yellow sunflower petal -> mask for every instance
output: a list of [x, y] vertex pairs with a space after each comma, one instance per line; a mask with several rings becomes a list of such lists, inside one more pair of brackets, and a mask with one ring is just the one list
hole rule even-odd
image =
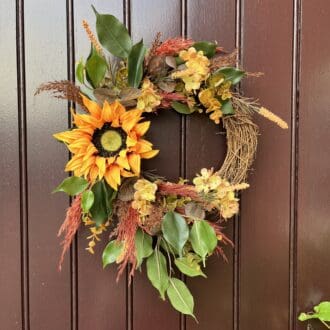
[[87, 147], [86, 152], [83, 156], [83, 160], [85, 161], [91, 156], [95, 153], [97, 152], [97, 150], [93, 144], [91, 144]]
[[137, 140], [128, 135], [126, 139], [126, 143], [127, 147], [132, 147], [136, 145], [137, 144]]
[[77, 141], [75, 140], [81, 136], [82, 135], [78, 132], [77, 134], [76, 130], [70, 130], [72, 131], [67, 131], [61, 132], [54, 134], [53, 133], [53, 137], [59, 141], [70, 144], [71, 143], [75, 141]]
[[134, 148], [134, 150], [138, 153], [144, 153], [152, 150], [152, 143], [149, 142], [149, 141], [142, 139], [140, 139], [136, 144]]
[[73, 118], [74, 124], [80, 128], [81, 127], [91, 127], [95, 129], [96, 128], [100, 128], [103, 126], [103, 122], [97, 118], [92, 116], [93, 115], [81, 114], [73, 114]]
[[146, 121], [138, 124], [134, 127], [134, 131], [141, 137], [142, 136], [147, 132], [150, 127], [151, 122], [150, 121]]
[[95, 164], [90, 170], [89, 175], [89, 179], [92, 184], [95, 182], [98, 176], [99, 170], [97, 166]]
[[98, 156], [97, 155], [95, 162], [98, 168], [98, 175], [100, 180], [102, 179], [105, 173], [106, 169], [106, 158]]
[[127, 111], [121, 115], [120, 119], [122, 123], [122, 127], [125, 132], [128, 133], [138, 122], [141, 118], [142, 111], [138, 109], [133, 110]]
[[111, 122], [113, 118], [113, 113], [111, 105], [106, 101], [105, 101], [103, 105], [102, 114], [102, 118], [104, 122]]
[[133, 153], [129, 155], [128, 154], [128, 158], [129, 164], [133, 172], [137, 175], [141, 174], [140, 173], [141, 162], [141, 158], [140, 155]]
[[92, 115], [93, 116], [97, 118], [100, 118], [101, 116], [102, 110], [100, 106], [95, 102], [91, 100], [82, 94], [81, 95], [82, 99], [85, 106]]
[[149, 159], [155, 157], [159, 152], [159, 150], [150, 150], [152, 151], [145, 152], [140, 154], [141, 158], [144, 159]]
[[125, 169], [130, 170], [130, 166], [128, 160], [126, 156], [124, 157], [119, 156], [118, 158], [117, 156], [116, 162], [120, 167]]
[[122, 169], [121, 172], [121, 176], [124, 177], [129, 178], [127, 177], [132, 177], [137, 176], [131, 172], [127, 171]]
[[121, 103], [116, 100], [116, 101], [111, 104], [112, 116], [112, 124], [111, 122], [112, 127], [120, 127], [121, 116], [125, 114], [126, 112], [125, 108]]
[[108, 183], [113, 189], [117, 190], [117, 186], [120, 185], [121, 181], [120, 171], [120, 167], [116, 165], [111, 165], [107, 170], [104, 177]]

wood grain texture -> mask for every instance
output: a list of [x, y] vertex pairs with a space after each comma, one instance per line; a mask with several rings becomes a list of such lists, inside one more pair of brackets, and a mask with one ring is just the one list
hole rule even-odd
[[16, 44], [15, 3], [9, 0], [0, 2], [0, 41], [0, 66], [1, 78], [0, 85], [1, 90], [0, 113], [1, 131], [0, 129], [1, 152], [0, 164], [2, 180], [0, 182], [0, 218], [7, 223], [2, 228], [0, 234], [0, 261], [1, 265], [0, 280], [0, 323], [3, 328], [10, 329], [21, 329], [22, 323], [21, 312], [21, 265], [20, 260], [21, 256], [20, 245], [20, 186], [19, 175], [20, 167], [19, 156], [18, 121], [17, 94]]
[[[96, 246], [95, 255], [89, 254], [85, 249], [88, 243], [86, 238], [89, 234], [88, 228], [82, 227], [79, 233], [77, 246], [78, 258], [78, 326], [79, 330], [89, 330], [95, 327], [99, 330], [111, 329], [112, 330], [121, 330], [126, 328], [126, 289], [125, 274], [117, 285], [116, 281], [117, 271], [116, 266], [111, 266], [103, 270], [101, 257], [104, 248], [108, 242], [109, 232], [103, 234], [101, 242]], [[90, 43], [84, 30], [81, 23], [83, 19], [87, 20], [96, 36], [95, 23], [96, 19], [91, 7], [84, 2], [78, 1], [74, 1], [75, 21], [75, 52], [77, 60], [81, 58], [87, 58], [90, 51]], [[118, 0], [112, 1], [99, 0], [92, 3], [99, 13], [106, 14], [111, 13], [123, 21], [123, 1]]]
[[[297, 276], [297, 312], [310, 310], [313, 305], [317, 304], [322, 300], [329, 300], [330, 292], [329, 274], [330, 270], [329, 257], [330, 243], [329, 239], [330, 231], [329, 219], [330, 207], [330, 194], [329, 190], [330, 174], [330, 152], [329, 143], [330, 107], [329, 91], [330, 85], [330, 47], [328, 35], [329, 26], [330, 2], [322, 0], [311, 2], [302, 0], [301, 51], [299, 112], [299, 145], [298, 168], [298, 231], [297, 235], [298, 243], [297, 249], [298, 253]], [[324, 327], [319, 321], [311, 322], [314, 329], [323, 329]], [[306, 329], [306, 324], [299, 322], [296, 329]]]
[[[230, 263], [226, 264], [221, 258], [213, 257], [208, 260], [206, 272], [207, 280], [201, 278], [187, 279], [188, 286], [190, 287], [195, 298], [196, 306], [196, 315], [199, 321], [199, 325], [191, 319], [187, 317], [187, 329], [206, 329], [211, 330], [219, 329], [219, 325], [225, 329], [231, 329], [233, 325], [233, 250], [229, 247], [224, 249]], [[219, 45], [230, 51], [235, 48], [235, 1], [214, 1], [205, 0], [201, 1], [187, 1], [187, 34], [195, 40], [212, 40], [217, 41]], [[186, 139], [186, 174], [188, 178], [194, 177], [202, 167], [219, 169], [224, 159], [226, 149], [224, 132], [221, 126], [215, 124], [204, 114], [196, 114], [187, 118]], [[232, 223], [228, 222], [225, 232], [229, 237], [233, 239], [233, 228]]]
[[[289, 320], [289, 249], [290, 209], [290, 132], [282, 130], [264, 119], [256, 117], [256, 121], [260, 126], [260, 135], [257, 157], [254, 167], [254, 171], [250, 174], [249, 181], [251, 188], [243, 193], [241, 214], [240, 271], [240, 312], [239, 323], [242, 330], [259, 328], [280, 329], [287, 329]], [[258, 97], [261, 103], [278, 114], [290, 124], [291, 107], [293, 3], [287, 1], [253, 1], [244, 2], [242, 16], [242, 51], [243, 67], [248, 71], [260, 71], [265, 73], [264, 77], [257, 79], [253, 79], [243, 84], [243, 91], [246, 95]]]
[[[156, 169], [157, 173], [164, 176], [170, 180], [177, 180], [180, 174], [180, 142], [181, 120], [179, 115], [172, 111], [164, 110], [160, 110], [158, 115], [151, 115], [152, 125], [147, 138], [154, 143], [156, 148], [161, 150], [159, 155], [154, 159], [144, 161], [143, 168], [151, 170]], [[146, 43], [150, 44], [157, 31], [161, 31], [164, 39], [169, 36], [177, 36], [181, 34], [181, 29], [180, 0], [173, 0], [164, 2], [156, 1], [141, 0], [131, 2], [131, 31], [133, 39], [137, 41], [143, 36]], [[179, 329], [179, 314], [173, 310], [169, 303], [161, 300], [156, 289], [152, 287], [146, 276], [146, 271], [144, 268], [142, 275], [137, 273], [134, 279], [133, 292], [133, 327], [135, 330], [154, 329], [165, 330], [172, 329], [174, 330]]]
[[30, 325], [32, 329], [71, 329], [70, 277], [69, 256], [67, 256], [62, 273], [57, 272], [57, 266], [60, 254], [59, 240], [55, 236], [64, 218], [64, 212], [68, 205], [68, 199], [62, 194], [51, 195], [51, 191], [63, 180], [63, 167], [68, 158], [68, 153], [61, 145], [52, 138], [51, 133], [67, 129], [67, 104], [52, 98], [48, 95], [34, 96], [35, 89], [42, 83], [49, 80], [61, 79], [67, 75], [66, 46], [66, 1], [27, 0], [25, 5], [26, 84], [27, 106], [27, 132], [28, 202], [29, 209], [28, 218], [29, 237]]

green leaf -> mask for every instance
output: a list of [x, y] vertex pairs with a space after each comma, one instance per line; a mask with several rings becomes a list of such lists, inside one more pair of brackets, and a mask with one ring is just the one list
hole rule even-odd
[[52, 192], [64, 192], [71, 196], [74, 196], [84, 191], [88, 186], [88, 181], [81, 177], [72, 176], [63, 180], [62, 183]]
[[103, 267], [104, 268], [108, 265], [115, 262], [118, 257], [121, 253], [123, 248], [123, 244], [120, 242], [118, 242], [115, 240], [111, 241], [110, 241], [105, 248], [102, 255]]
[[80, 60], [77, 65], [76, 68], [76, 77], [79, 82], [83, 84], [84, 82], [84, 68], [85, 70], [84, 64], [82, 60]]
[[167, 265], [165, 256], [156, 248], [151, 256], [147, 260], [147, 275], [152, 284], [159, 292], [162, 299], [165, 300], [165, 293], [169, 285], [169, 277], [167, 271]]
[[318, 319], [323, 322], [330, 322], [330, 303], [329, 301], [326, 301], [322, 302], [318, 305], [313, 308], [315, 312], [316, 313], [301, 313], [298, 318], [301, 321], [305, 321], [311, 319]]
[[138, 229], [135, 236], [135, 243], [136, 253], [137, 263], [136, 268], [138, 268], [141, 266], [143, 259], [148, 257], [153, 253], [152, 244], [152, 237], [144, 232], [143, 230], [139, 229]]
[[142, 38], [141, 41], [134, 45], [131, 50], [128, 56], [128, 82], [130, 86], [135, 88], [139, 87], [139, 85], [141, 81], [143, 73], [143, 65], [144, 57], [146, 52], [146, 48], [143, 43], [143, 42]]
[[103, 180], [95, 183], [92, 188], [92, 191], [94, 195], [94, 201], [93, 205], [90, 210], [91, 217], [95, 222], [98, 227], [100, 225], [108, 220], [112, 213], [112, 206], [113, 200], [116, 196], [116, 192], [111, 188]]
[[196, 111], [196, 109], [192, 108], [194, 109], [189, 108], [187, 104], [183, 104], [183, 103], [176, 101], [172, 101], [171, 104], [172, 108], [178, 112], [178, 113], [185, 114], [190, 114]]
[[189, 239], [192, 245], [194, 251], [202, 258], [205, 267], [205, 257], [213, 252], [217, 245], [217, 239], [216, 234], [213, 228], [204, 220], [195, 220], [191, 230]]
[[234, 107], [233, 109], [232, 103], [230, 99], [228, 99], [226, 100], [221, 102], [222, 106], [221, 104], [221, 110], [224, 115], [230, 115], [234, 114]]
[[94, 194], [93, 192], [88, 190], [89, 191], [84, 191], [82, 195], [81, 204], [82, 209], [84, 213], [88, 213], [92, 206], [94, 202]]
[[197, 42], [192, 45], [197, 51], [203, 51], [204, 55], [208, 57], [208, 58], [212, 58], [215, 55], [216, 51], [216, 44], [211, 42], [203, 41], [199, 41], [201, 42]]
[[127, 29], [116, 17], [112, 15], [108, 15], [100, 14], [96, 11], [94, 7], [92, 6], [96, 16], [96, 29], [99, 40], [103, 47], [109, 51], [112, 54], [118, 57], [125, 59], [127, 58], [131, 50], [132, 46], [132, 42]]
[[182, 254], [182, 250], [189, 237], [189, 228], [184, 218], [179, 214], [171, 211], [166, 213], [162, 222], [162, 231], [165, 239], [176, 251], [181, 257]]
[[194, 313], [193, 315], [194, 305], [194, 301], [193, 297], [184, 282], [178, 279], [174, 278], [173, 278], [171, 279], [170, 280], [170, 284], [167, 290], [167, 294], [172, 305], [175, 309], [184, 314], [189, 315], [190, 315], [195, 318]]
[[108, 68], [107, 63], [103, 57], [99, 55], [94, 46], [91, 46], [91, 51], [89, 57], [87, 58], [86, 65], [86, 77], [89, 83], [95, 88], [99, 87], [104, 78]]
[[190, 255], [188, 255], [188, 256], [180, 258], [178, 258], [174, 260], [175, 264], [182, 273], [186, 275], [191, 277], [202, 276], [206, 278], [206, 276], [202, 271], [200, 266], [197, 260]]
[[218, 70], [216, 71], [219, 72], [220, 72], [224, 74], [226, 79], [227, 80], [231, 81], [233, 85], [239, 83], [244, 76], [245, 74], [245, 72], [234, 67], [225, 67]]

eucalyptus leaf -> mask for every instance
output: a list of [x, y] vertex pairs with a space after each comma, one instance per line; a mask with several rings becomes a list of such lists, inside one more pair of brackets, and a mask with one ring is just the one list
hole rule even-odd
[[182, 273], [186, 275], [191, 277], [202, 276], [206, 278], [206, 276], [201, 269], [201, 268], [197, 260], [189, 256], [184, 257], [178, 258], [174, 260], [175, 264]]
[[113, 15], [101, 14], [98, 13], [92, 5], [92, 7], [96, 16], [96, 29], [99, 40], [103, 47], [109, 51], [112, 54], [118, 57], [125, 59], [127, 58], [131, 50], [132, 46], [132, 41], [129, 35], [127, 28]]
[[85, 190], [88, 186], [88, 181], [81, 177], [72, 176], [63, 180], [62, 183], [52, 192], [64, 192], [71, 196], [73, 196], [77, 195]]
[[156, 248], [151, 256], [147, 260], [146, 267], [147, 265], [147, 275], [152, 284], [159, 292], [162, 299], [165, 300], [165, 293], [169, 285], [169, 277], [167, 271], [167, 265], [165, 256]]
[[143, 72], [143, 65], [144, 57], [146, 52], [146, 48], [143, 43], [143, 39], [141, 41], [134, 45], [131, 50], [128, 56], [128, 82], [130, 86], [135, 88], [139, 87], [142, 78]]
[[173, 278], [171, 279], [170, 280], [170, 284], [167, 290], [167, 294], [172, 305], [176, 310], [184, 314], [189, 315], [190, 315], [195, 318], [194, 313], [193, 315], [194, 305], [194, 301], [193, 297], [184, 282], [178, 279], [174, 278]]
[[94, 202], [94, 195], [93, 191], [89, 190], [83, 192], [81, 202], [81, 206], [84, 213], [88, 213], [92, 206]]
[[94, 46], [91, 46], [91, 51], [89, 56], [87, 59], [85, 67], [86, 69], [86, 77], [89, 83], [95, 88], [99, 87], [104, 78], [108, 68], [107, 63], [103, 57], [103, 56], [99, 55]]
[[240, 82], [241, 80], [245, 75], [245, 71], [243, 71], [237, 68], [233, 67], [225, 67], [218, 70], [216, 71], [219, 72], [220, 72], [224, 74], [226, 79], [227, 80], [231, 81], [233, 85], [234, 85]]
[[105, 248], [102, 255], [103, 267], [104, 268], [108, 265], [112, 263], [116, 262], [116, 261], [118, 257], [121, 253], [123, 248], [123, 243], [113, 240], [114, 241], [110, 241]]
[[162, 231], [165, 239], [175, 250], [181, 257], [182, 255], [182, 250], [187, 241], [189, 237], [189, 228], [184, 218], [180, 214], [171, 211], [166, 213], [162, 222]]
[[84, 71], [85, 69], [84, 64], [82, 60], [80, 60], [77, 65], [76, 68], [76, 77], [78, 81], [82, 84], [84, 83]]
[[139, 228], [136, 233], [135, 236], [135, 241], [136, 255], [137, 263], [136, 268], [140, 267], [143, 261], [143, 259], [148, 257], [153, 253], [152, 244], [152, 237]]
[[212, 254], [217, 245], [218, 240], [215, 232], [213, 227], [208, 224], [205, 220], [195, 220], [191, 230], [189, 239], [192, 245], [194, 251], [202, 258], [205, 267], [205, 260], [206, 256]]
[[183, 104], [183, 103], [176, 101], [172, 101], [171, 104], [172, 108], [178, 112], [179, 113], [187, 115], [192, 113], [197, 110], [193, 108], [194, 109], [189, 108], [187, 104]]
[[192, 47], [193, 47], [198, 51], [203, 51], [204, 55], [208, 57], [208, 58], [212, 58], [215, 55], [216, 51], [216, 44], [211, 42], [205, 41], [201, 41], [193, 44]]

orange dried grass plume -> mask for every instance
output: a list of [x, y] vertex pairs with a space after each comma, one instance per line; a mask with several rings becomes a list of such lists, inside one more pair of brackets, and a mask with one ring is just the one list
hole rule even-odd
[[162, 182], [158, 184], [158, 192], [162, 195], [178, 195], [184, 197], [189, 197], [194, 200], [196, 201], [200, 200], [199, 194], [197, 192], [194, 186], [185, 184], [177, 184], [168, 182], [166, 183]]
[[61, 244], [63, 246], [58, 268], [61, 272], [63, 261], [64, 261], [64, 257], [66, 253], [69, 249], [75, 235], [81, 223], [81, 195], [78, 195], [73, 201], [71, 205], [68, 209], [66, 213], [66, 217], [58, 232], [58, 237], [64, 233], [64, 238]]
[[175, 37], [177, 38], [172, 38], [168, 39], [155, 49], [154, 53], [157, 55], [171, 56], [177, 54], [182, 50], [186, 49], [192, 46], [194, 42], [192, 39], [188, 39], [181, 37]]

